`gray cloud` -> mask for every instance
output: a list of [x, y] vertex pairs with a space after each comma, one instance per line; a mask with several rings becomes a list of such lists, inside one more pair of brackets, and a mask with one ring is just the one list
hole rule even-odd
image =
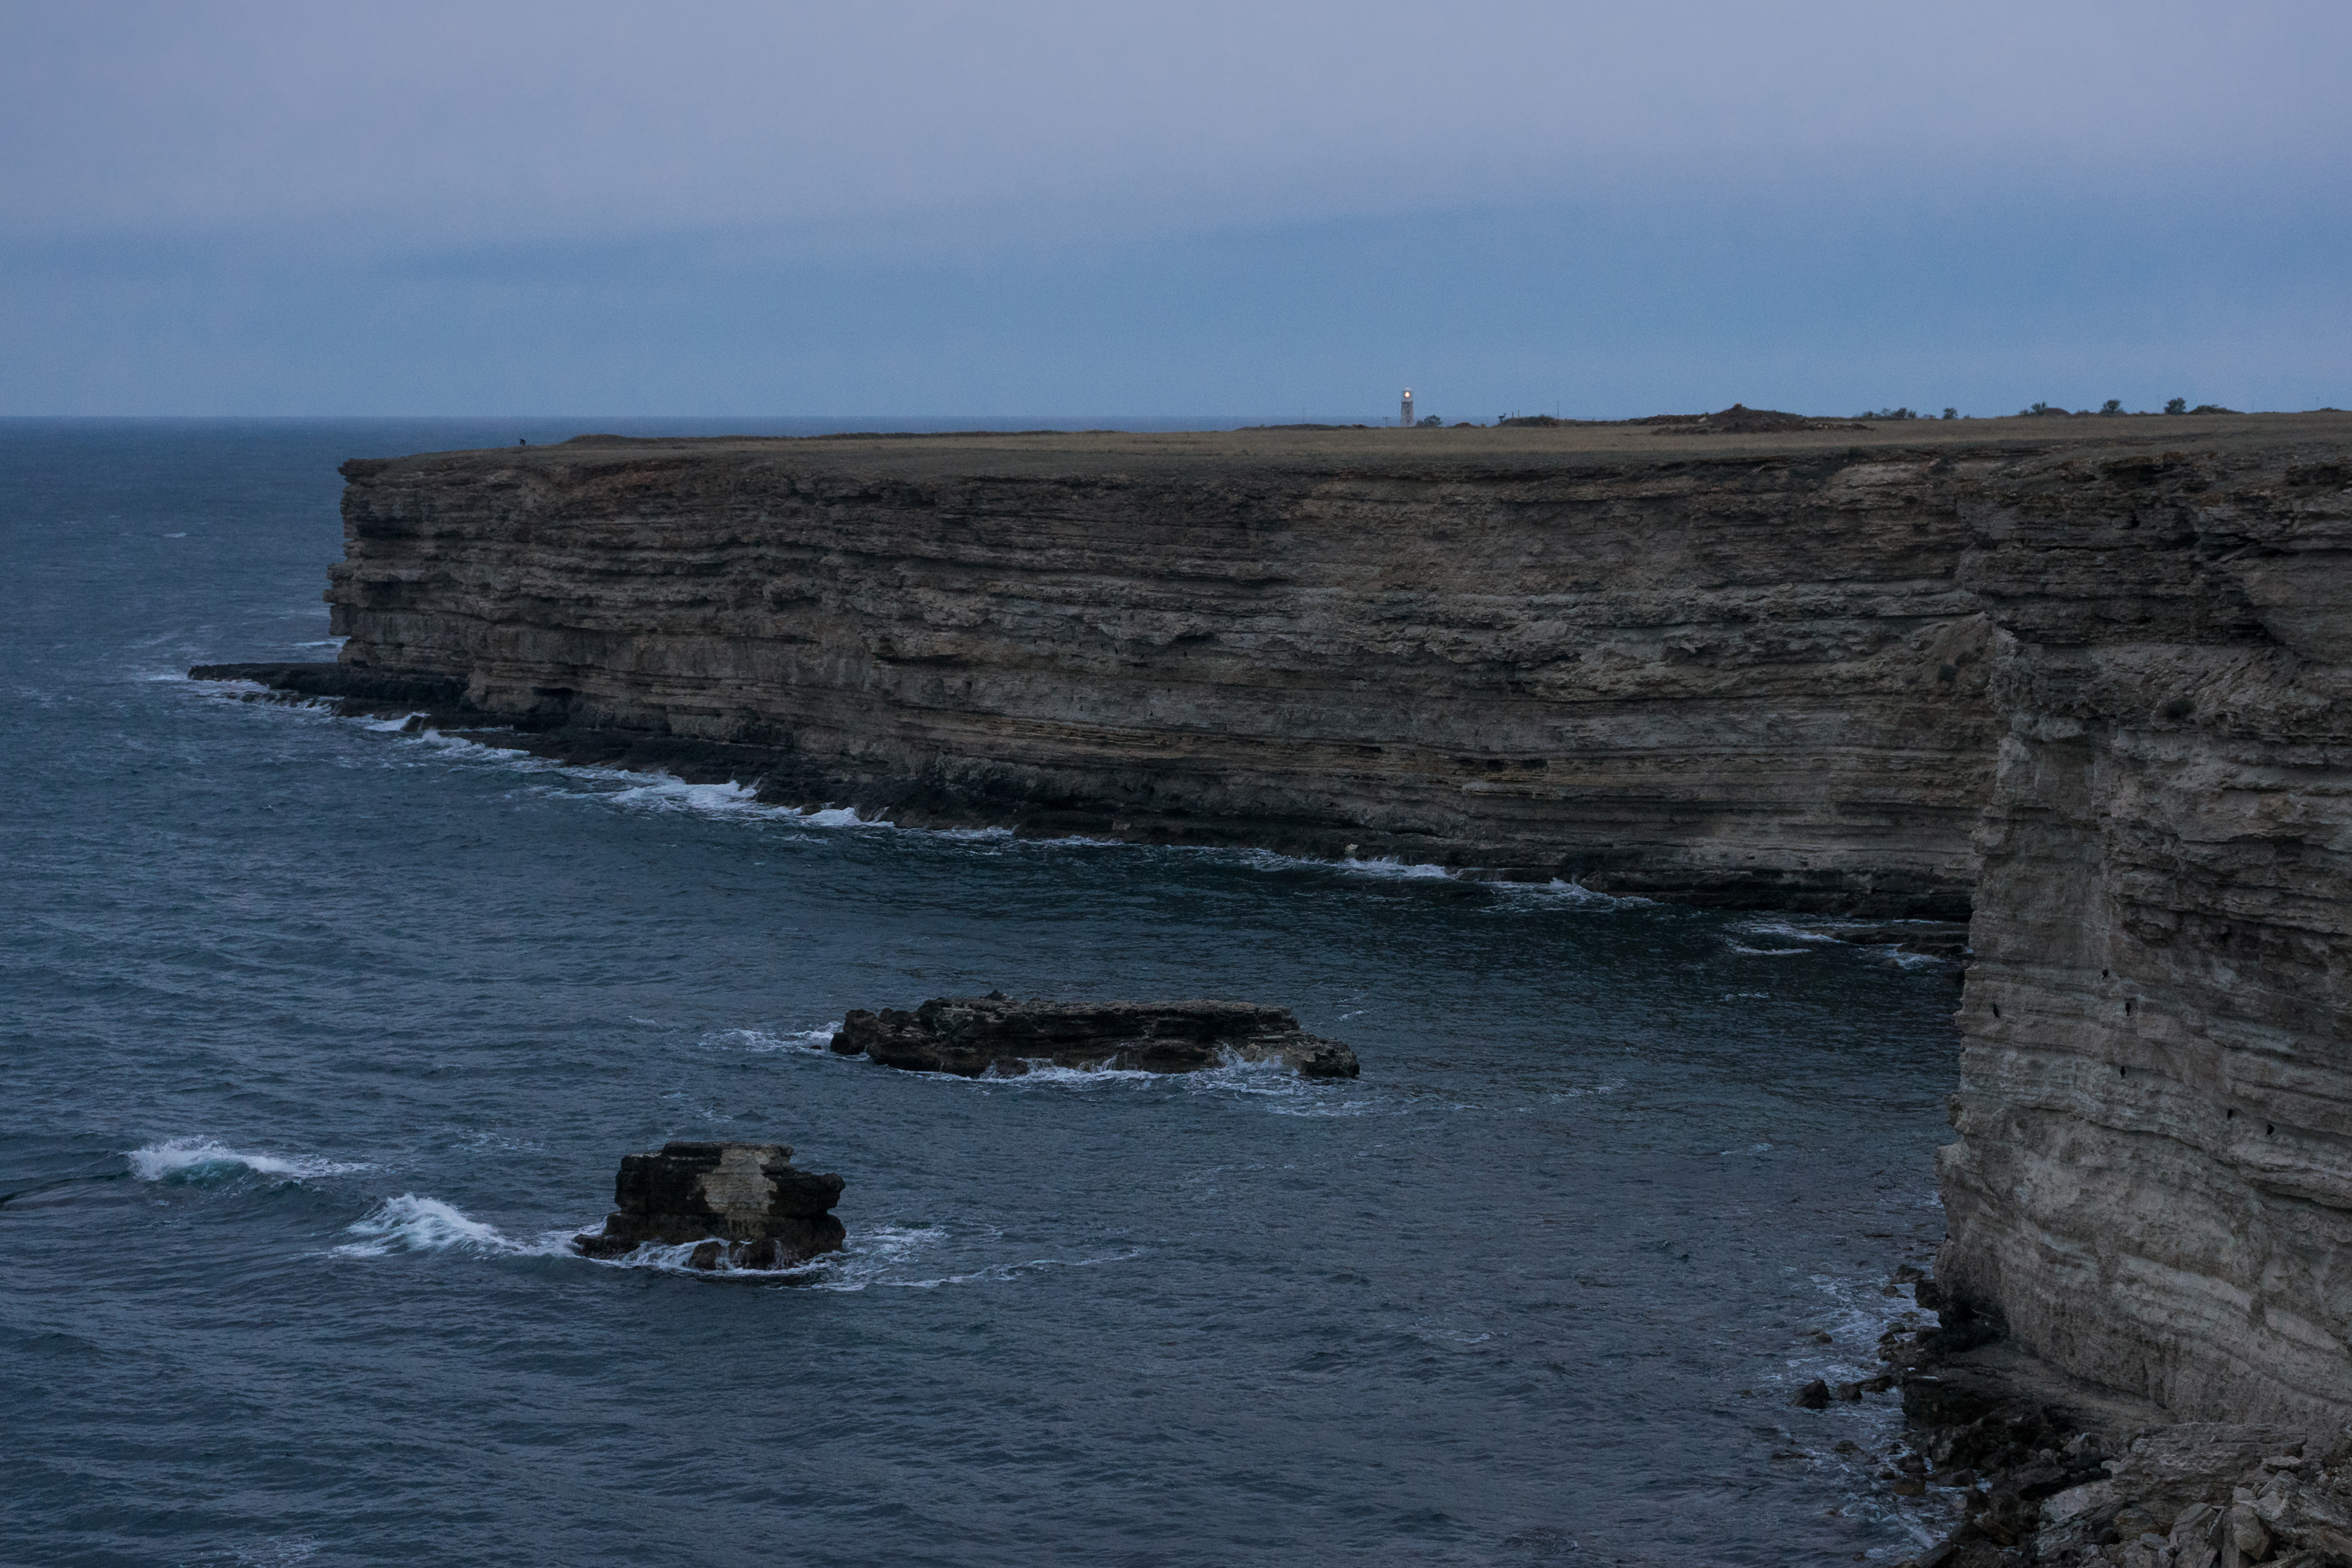
[[1096, 210], [1121, 222], [1302, 217], [1538, 196], [1714, 172], [1774, 180], [1986, 174], [2034, 183], [2172, 165], [2197, 181], [2253, 166], [2340, 167], [2352, 114], [2338, 72], [2352, 51], [2352, 12], [2337, 5], [982, 5], [651, 6], [567, 0], [565, 4], [148, 5], [15, 8], [0, 42], [0, 117], [9, 147], [0, 218], [16, 234], [386, 223], [433, 239], [624, 233], [736, 222], [812, 222], [1006, 205]]
[[2340, 174], [2352, 151], [2352, 97], [2339, 87], [2352, 11], [2338, 5], [90, 5], [0, 11], [0, 279], [13, 303], [0, 356], [0, 409], [103, 411], [756, 410], [813, 412], [1348, 410], [1369, 388], [1412, 378], [1465, 413], [1564, 400], [1590, 414], [1773, 399], [1808, 405], [2204, 396], [2281, 405], [2347, 400], [2340, 258], [2352, 237]]

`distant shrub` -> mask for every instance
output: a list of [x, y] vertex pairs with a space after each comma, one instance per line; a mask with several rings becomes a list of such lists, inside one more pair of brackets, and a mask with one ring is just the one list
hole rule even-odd
[[2206, 404], [2199, 405], [2188, 411], [2192, 415], [2231, 415], [2241, 412], [2220, 405]]
[[1428, 415], [1417, 420], [1417, 426], [1433, 428], [1442, 426], [1443, 422], [1436, 415]]
[[2101, 415], [2109, 416], [2119, 416], [2124, 412], [2120, 399], [2110, 398], [2104, 403], [2099, 411]]
[[2021, 416], [2066, 416], [2068, 411], [2062, 407], [2053, 405], [2045, 402], [2037, 401], [2021, 411]]
[[1948, 406], [1942, 412], [1941, 418], [1948, 421], [1956, 420], [1958, 416], [1957, 409], [1951, 406]]
[[1862, 419], [1903, 420], [1916, 419], [1920, 416], [1908, 407], [1881, 408], [1874, 412], [1867, 410], [1854, 417]]
[[2170, 415], [2179, 415], [2187, 412], [2188, 406], [2185, 398], [2176, 396], [2168, 400], [2164, 406], [2164, 413]]

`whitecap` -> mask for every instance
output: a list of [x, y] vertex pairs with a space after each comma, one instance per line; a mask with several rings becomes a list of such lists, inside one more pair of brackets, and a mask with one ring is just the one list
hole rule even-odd
[[486, 1222], [474, 1220], [443, 1200], [405, 1194], [383, 1201], [366, 1215], [346, 1227], [348, 1233], [362, 1238], [333, 1248], [335, 1255], [358, 1258], [383, 1257], [395, 1250], [427, 1252], [455, 1249], [505, 1255], [551, 1252], [557, 1249], [545, 1239], [536, 1243], [517, 1242]]
[[291, 1156], [235, 1150], [207, 1138], [180, 1138], [144, 1146], [127, 1153], [133, 1175], [143, 1181], [202, 1184], [248, 1173], [286, 1182], [366, 1170], [366, 1164], [340, 1163], [315, 1157]]
[[1727, 939], [1727, 944], [1732, 952], [1750, 956], [1790, 956], [1810, 954], [1817, 950], [1811, 948], [1762, 949], [1748, 947]]

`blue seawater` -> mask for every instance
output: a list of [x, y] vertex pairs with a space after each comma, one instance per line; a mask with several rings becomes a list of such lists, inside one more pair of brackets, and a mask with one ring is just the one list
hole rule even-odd
[[[561, 766], [186, 680], [192, 662], [332, 657], [320, 589], [340, 546], [335, 463], [346, 457], [562, 437], [578, 423], [9, 421], [0, 425], [5, 573], [0, 1152], [0, 1559], [20, 1563], [1122, 1564], [1780, 1563], [1900, 1558], [1927, 1522], [1869, 1482], [1899, 1423], [1890, 1394], [1811, 1414], [1788, 1404], [1803, 1380], [1868, 1373], [1877, 1334], [1909, 1305], [1880, 1286], [1941, 1234], [1931, 1169], [1956, 1060], [1952, 981], [1778, 921], [1266, 856], [919, 832], [760, 807], [743, 790]], [[820, 1048], [845, 1009], [991, 988], [1055, 997], [1225, 996], [1280, 1003], [1361, 1053], [1361, 1081], [1314, 1085], [1263, 1069], [971, 1081], [900, 1074]], [[750, 1287], [568, 1257], [562, 1238], [602, 1216], [623, 1152], [711, 1137], [778, 1140], [845, 1178], [849, 1248], [793, 1288]]]

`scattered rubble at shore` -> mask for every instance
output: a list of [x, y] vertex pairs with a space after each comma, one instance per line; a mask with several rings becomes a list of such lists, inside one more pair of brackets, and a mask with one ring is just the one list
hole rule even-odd
[[1905, 1561], [1907, 1568], [2352, 1568], [2352, 1432], [2277, 1424], [2169, 1423], [2156, 1407], [2064, 1377], [2004, 1339], [1998, 1326], [1940, 1297], [1937, 1283], [1908, 1266], [1895, 1276], [1938, 1321], [1890, 1328], [1878, 1349], [1887, 1372], [1853, 1384], [1809, 1383], [1792, 1403], [1811, 1410], [1899, 1386], [1911, 1440], [1877, 1478], [1893, 1495], [1918, 1498], [1938, 1489], [1958, 1500], [1960, 1521], [1941, 1542]]

